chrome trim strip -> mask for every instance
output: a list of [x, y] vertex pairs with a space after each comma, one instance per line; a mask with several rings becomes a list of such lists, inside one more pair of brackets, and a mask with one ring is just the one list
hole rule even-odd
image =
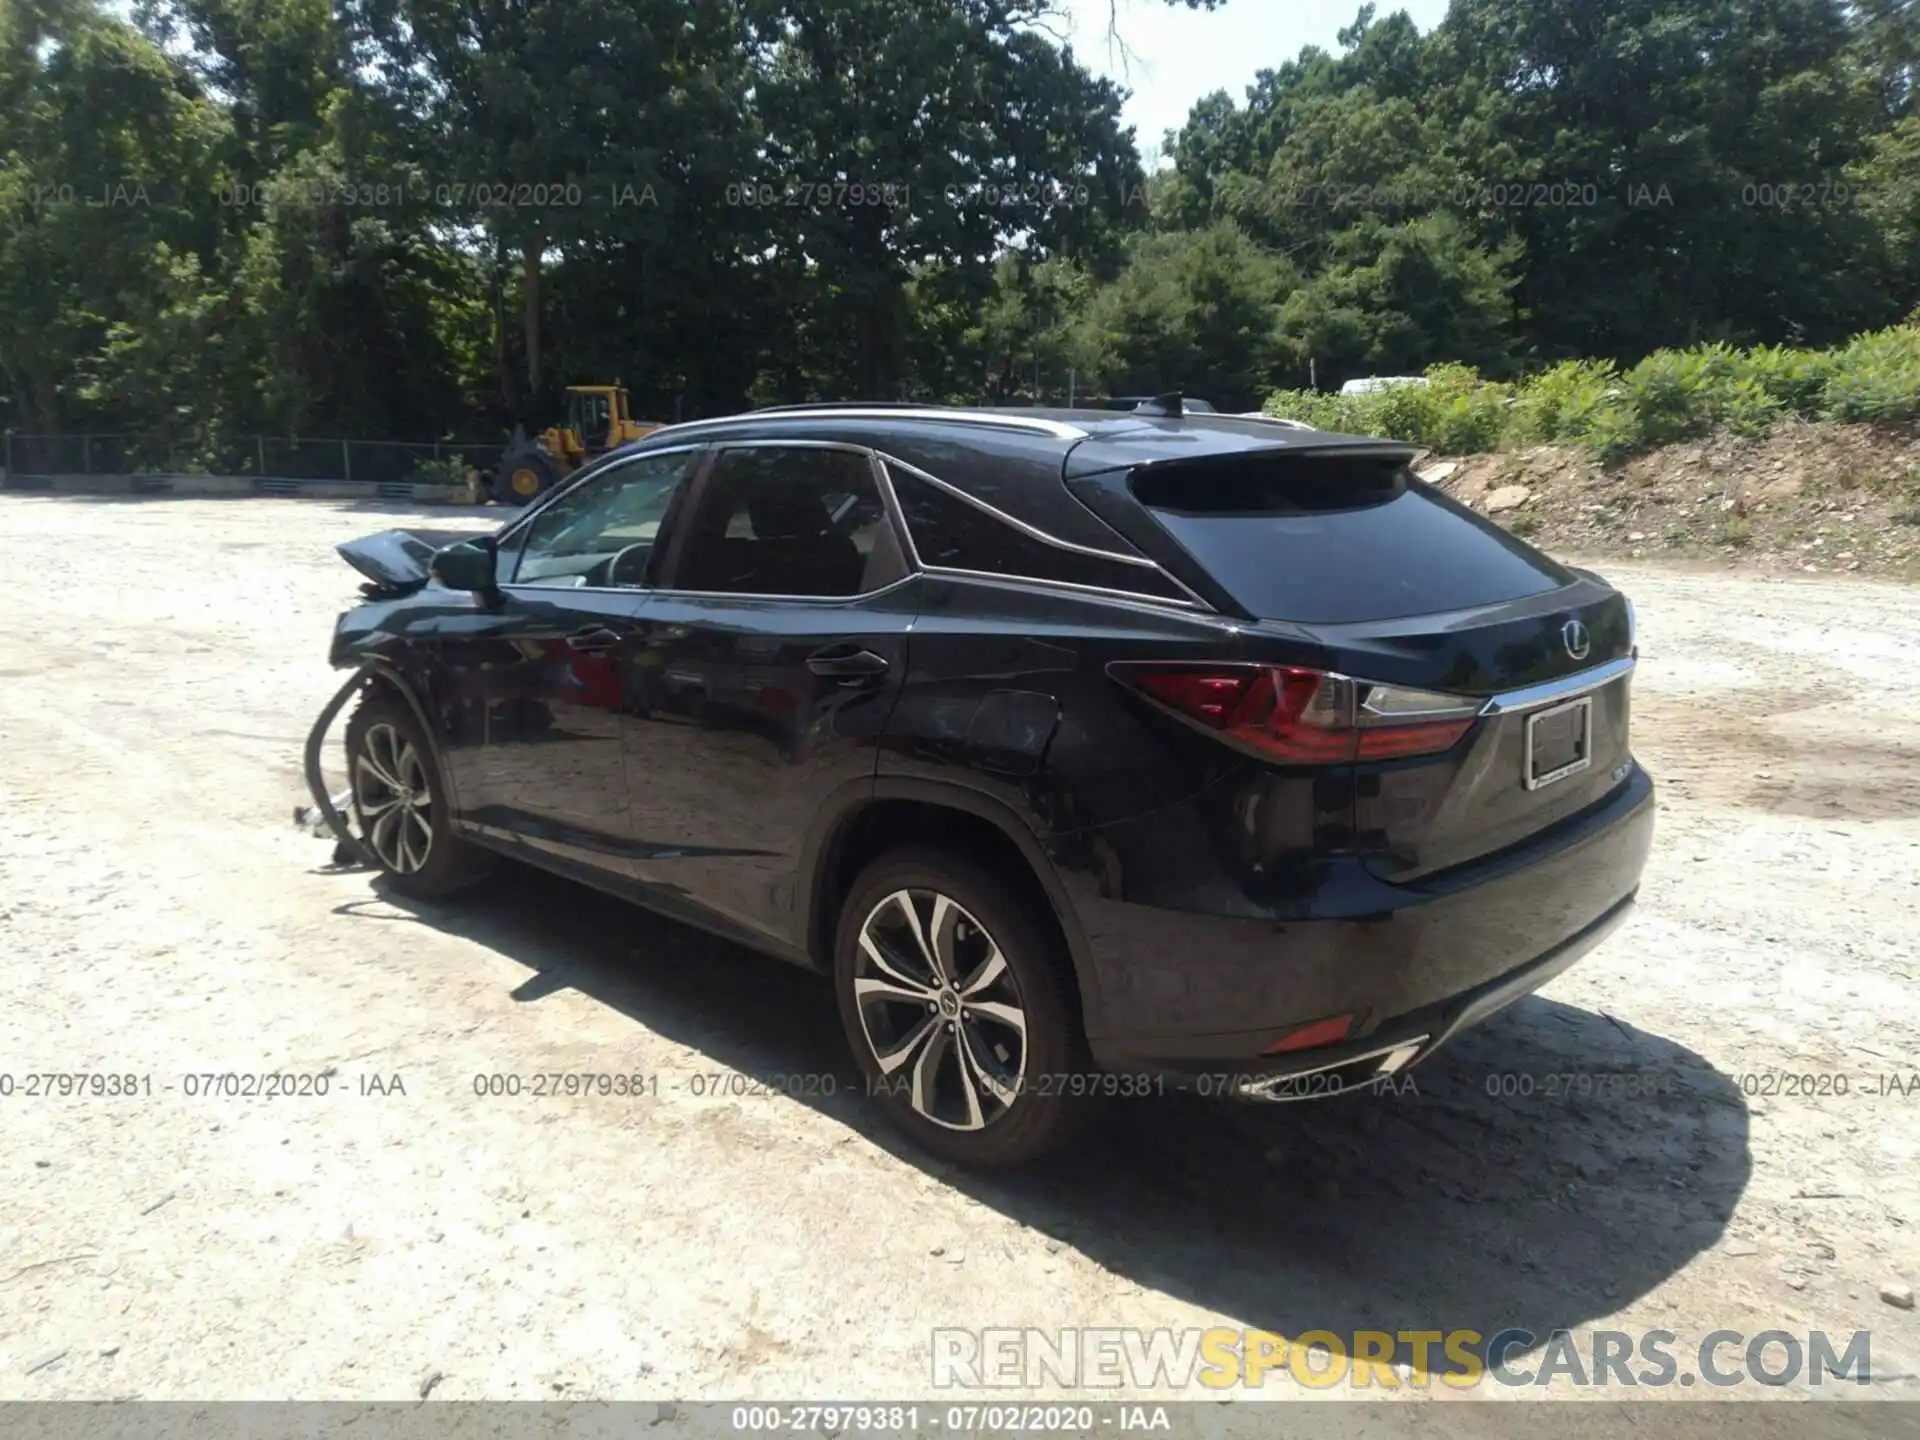
[[856, 442], [795, 437], [732, 439], [720, 437], [703, 443], [718, 450], [752, 448], [800, 448], [841, 450], [870, 456], [875, 453], [870, 446]]
[[876, 589], [843, 596], [831, 596], [745, 592], [716, 592], [682, 589], [655, 589], [644, 592], [650, 596], [687, 600], [765, 601], [821, 605], [848, 605], [885, 595], [920, 578], [918, 572], [911, 572]]
[[[844, 596], [828, 596], [747, 592], [719, 592], [641, 587], [547, 586], [517, 583], [501, 585], [502, 591], [529, 591], [544, 596], [558, 592], [568, 594], [615, 594], [636, 596], [643, 600], [655, 597], [688, 600], [758, 601], [795, 603], [818, 605], [848, 605], [884, 595], [919, 578], [917, 571], [875, 589]], [[642, 620], [647, 618], [642, 609], [629, 618]]]
[[948, 410], [936, 408], [872, 408], [857, 406], [831, 407], [775, 407], [721, 417], [683, 422], [651, 433], [677, 432], [724, 424], [738, 424], [758, 419], [788, 419], [807, 418], [871, 420], [894, 419], [979, 425], [1045, 435], [1058, 439], [1079, 440], [1088, 438], [1091, 432], [1063, 422], [973, 410]]
[[1557, 701], [1570, 699], [1602, 687], [1630, 673], [1637, 665], [1637, 656], [1629, 655], [1587, 670], [1552, 681], [1495, 695], [1487, 700], [1479, 713], [1483, 716], [1517, 713]]
[[1397, 1073], [1418, 1055], [1426, 1037], [1421, 1037], [1420, 1041], [1407, 1044], [1391, 1052], [1378, 1069], [1375, 1076], [1385, 1076]]
[[1197, 599], [1191, 601], [1032, 576], [981, 572], [958, 568], [922, 564], [921, 572], [931, 576], [1022, 587], [1039, 587], [1056, 589], [1103, 598], [1132, 602], [1147, 607], [1167, 607], [1197, 612], [1211, 616], [1217, 614]]
[[1317, 428], [1304, 422], [1281, 417], [1267, 415], [1257, 412], [1246, 412], [1223, 417], [1260, 421], [1298, 430], [1310, 431]]
[[1304, 1070], [1286, 1072], [1254, 1081], [1243, 1081], [1238, 1092], [1241, 1096], [1276, 1103], [1306, 1099], [1330, 1098], [1335, 1093], [1279, 1096], [1271, 1093], [1272, 1088], [1305, 1077], [1345, 1069], [1377, 1058], [1384, 1062], [1376, 1069], [1373, 1079], [1396, 1073], [1410, 1062], [1431, 1038], [1430, 1033], [1331, 1063]]
[[1030, 538], [1055, 548], [1117, 563], [1159, 571], [1161, 567], [1148, 557], [1111, 552], [1058, 538], [974, 496], [962, 489], [920, 468], [881, 451], [875, 451], [887, 465], [897, 465], [902, 470], [930, 484]]

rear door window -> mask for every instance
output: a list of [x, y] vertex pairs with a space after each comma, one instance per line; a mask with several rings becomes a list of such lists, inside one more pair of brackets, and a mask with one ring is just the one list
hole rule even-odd
[[684, 553], [670, 582], [674, 589], [693, 592], [834, 598], [866, 593], [902, 578], [907, 573], [867, 453], [833, 448], [764, 444], [725, 449], [719, 454], [689, 522]]
[[1358, 456], [1266, 454], [1144, 468], [1133, 475], [1129, 488], [1160, 525], [1240, 603], [1258, 617], [1310, 623], [1366, 622], [1476, 608], [1550, 591], [1574, 582], [1573, 574], [1492, 523], [1412, 476], [1401, 459]]

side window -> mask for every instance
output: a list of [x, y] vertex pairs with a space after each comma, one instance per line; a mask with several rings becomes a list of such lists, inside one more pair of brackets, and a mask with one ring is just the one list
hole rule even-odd
[[690, 517], [686, 547], [672, 582], [676, 589], [714, 593], [841, 597], [865, 593], [900, 578], [907, 570], [865, 453], [814, 447], [755, 446], [723, 450], [715, 463], [696, 514]]
[[966, 570], [999, 577], [1049, 580], [1161, 598], [1189, 599], [1182, 589], [1157, 569], [1108, 560], [1048, 544], [1004, 523], [974, 505], [892, 464], [887, 470], [920, 561], [929, 566]]
[[566, 587], [636, 587], [644, 584], [654, 543], [673, 496], [691, 468], [697, 451], [640, 457], [617, 466], [549, 505], [533, 520], [521, 548], [512, 584]]

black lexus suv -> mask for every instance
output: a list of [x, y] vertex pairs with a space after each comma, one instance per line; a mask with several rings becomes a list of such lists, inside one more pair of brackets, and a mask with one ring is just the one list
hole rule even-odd
[[337, 627], [332, 663], [360, 668], [359, 704], [347, 728], [352, 826], [398, 890], [432, 896], [469, 884], [497, 854], [525, 859], [831, 976], [847, 1035], [877, 1102], [924, 1147], [970, 1165], [1016, 1164], [1059, 1144], [1095, 1097], [1177, 1087], [1274, 1101], [1367, 1090], [1565, 968], [1619, 924], [1633, 900], [1652, 837], [1653, 787], [1627, 746], [1635, 622], [1629, 601], [1595, 574], [1562, 566], [1412, 475], [1410, 447], [1259, 419], [1187, 412], [1176, 399], [1133, 413], [857, 405], [787, 407], [668, 427], [606, 456], [489, 535], [444, 546], [398, 531], [341, 548], [374, 583]]

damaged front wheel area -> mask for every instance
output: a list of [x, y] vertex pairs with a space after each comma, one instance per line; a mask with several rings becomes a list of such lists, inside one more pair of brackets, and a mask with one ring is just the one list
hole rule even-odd
[[356, 839], [397, 891], [426, 899], [451, 894], [475, 882], [488, 867], [488, 854], [453, 833], [445, 789], [432, 749], [409, 705], [377, 687], [366, 692], [348, 723], [346, 738], [350, 807]]
[[391, 724], [382, 722], [367, 726], [352, 762], [352, 803], [364, 841], [382, 867], [395, 875], [411, 875], [422, 870], [432, 854], [434, 806], [420, 749]]

